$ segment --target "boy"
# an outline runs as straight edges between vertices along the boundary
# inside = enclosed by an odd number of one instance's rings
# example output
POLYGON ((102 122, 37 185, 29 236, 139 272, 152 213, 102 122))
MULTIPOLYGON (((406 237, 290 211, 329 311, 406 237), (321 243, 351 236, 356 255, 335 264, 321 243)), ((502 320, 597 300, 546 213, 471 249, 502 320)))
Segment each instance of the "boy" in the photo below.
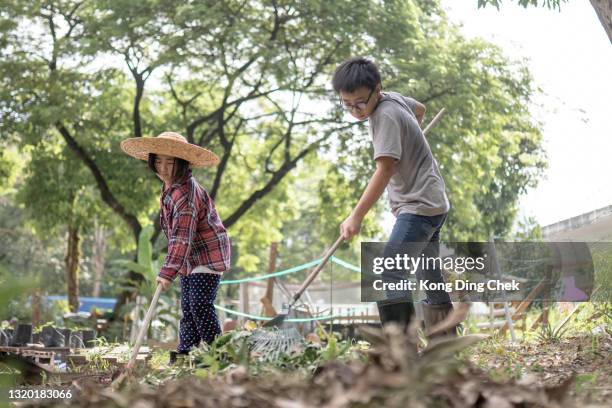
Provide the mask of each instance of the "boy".
MULTIPOLYGON (((350 215, 341 225, 341 234, 347 241, 359 232, 363 218, 387 188, 392 213, 397 217, 384 256, 393 256, 399 243, 407 243, 411 257, 418 257, 421 253, 429 257, 439 257, 439 234, 450 207, 445 190, 445 184, 429 146, 420 128, 426 107, 415 100, 393 92, 383 92, 379 70, 373 62, 365 58, 358 57, 347 60, 338 66, 332 80, 333 89, 340 95, 344 109, 361 121, 368 119, 373 144, 376 169, 358 203, 350 215)), ((393 322, 407 327, 415 311, 410 293, 386 292, 386 299, 377 302, 382 325, 393 322)), ((443 320, 452 310, 449 293, 443 291, 426 291, 427 299, 423 304, 426 329, 443 320)), ((425 278, 432 282, 444 282, 439 268, 416 272, 417 279, 425 278)), ((385 271, 382 276, 384 282, 399 282, 407 277, 399 271, 385 271)))

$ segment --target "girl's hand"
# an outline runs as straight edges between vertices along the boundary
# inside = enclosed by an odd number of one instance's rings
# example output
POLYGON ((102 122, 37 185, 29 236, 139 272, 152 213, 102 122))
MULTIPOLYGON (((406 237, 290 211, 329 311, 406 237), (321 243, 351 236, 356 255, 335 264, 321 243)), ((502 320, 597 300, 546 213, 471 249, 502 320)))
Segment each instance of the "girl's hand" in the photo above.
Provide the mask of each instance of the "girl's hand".
POLYGON ((171 281, 164 278, 158 276, 156 279, 156 282, 162 285, 162 290, 165 291, 169 289, 172 283, 171 281))

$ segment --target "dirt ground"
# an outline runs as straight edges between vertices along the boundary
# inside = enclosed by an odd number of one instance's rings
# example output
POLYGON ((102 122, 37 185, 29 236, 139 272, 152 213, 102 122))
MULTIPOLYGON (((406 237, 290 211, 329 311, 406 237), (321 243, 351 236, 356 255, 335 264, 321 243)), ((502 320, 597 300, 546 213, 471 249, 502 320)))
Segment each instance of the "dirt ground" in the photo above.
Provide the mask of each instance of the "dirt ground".
POLYGON ((557 386, 569 379, 573 379, 568 389, 568 397, 577 406, 584 406, 592 404, 596 406, 612 406, 612 341, 612 336, 604 332, 600 335, 576 335, 562 338, 557 342, 536 341, 513 344, 507 341, 497 341, 493 339, 487 343, 477 346, 469 358, 474 365, 487 373, 489 377, 497 381, 516 380, 518 384, 534 385, 549 387, 557 386))
MULTIPOLYGON (((252 366, 235 364, 212 375, 208 368, 188 368, 170 373, 168 369, 144 372, 125 388, 114 390, 107 385, 81 383, 81 393, 71 401, 65 401, 60 405, 73 407, 231 407, 332 408, 355 407, 489 407, 493 408, 530 407, 609 407, 612 393, 609 379, 612 375, 612 336, 606 331, 597 335, 580 335, 564 337, 554 341, 534 340, 514 344, 495 338, 473 341, 474 345, 469 346, 470 338, 462 337, 458 348, 464 348, 457 359, 452 358, 457 347, 443 348, 415 358, 406 339, 396 336, 379 336, 368 353, 367 361, 353 357, 322 361, 314 370, 275 367, 269 371, 262 365, 255 372, 252 366), (150 381, 155 376, 160 381, 150 381)), ((44 406, 53 406, 49 401, 44 406)))

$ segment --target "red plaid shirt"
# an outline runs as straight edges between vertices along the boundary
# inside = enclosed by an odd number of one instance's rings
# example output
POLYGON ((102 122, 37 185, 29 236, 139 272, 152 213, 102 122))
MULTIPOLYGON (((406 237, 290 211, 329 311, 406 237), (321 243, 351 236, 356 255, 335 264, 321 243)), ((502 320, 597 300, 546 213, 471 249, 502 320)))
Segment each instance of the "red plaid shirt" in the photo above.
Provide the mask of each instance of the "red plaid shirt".
POLYGON ((208 194, 193 177, 190 170, 187 174, 165 191, 162 190, 160 201, 161 206, 160 219, 161 227, 168 239, 168 253, 158 276, 172 281, 178 273, 186 276, 196 267, 201 265, 220 272, 230 268, 230 241, 226 231, 216 211, 213 201, 208 194))

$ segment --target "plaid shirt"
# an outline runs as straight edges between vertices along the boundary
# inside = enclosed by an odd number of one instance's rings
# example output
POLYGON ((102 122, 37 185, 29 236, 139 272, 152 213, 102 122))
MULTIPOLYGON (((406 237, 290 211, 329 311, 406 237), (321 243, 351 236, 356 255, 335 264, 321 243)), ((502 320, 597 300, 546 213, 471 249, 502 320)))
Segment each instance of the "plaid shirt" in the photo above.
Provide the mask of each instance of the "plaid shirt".
POLYGON ((189 170, 187 174, 165 191, 162 190, 160 201, 161 206, 160 219, 161 227, 168 239, 168 253, 158 276, 172 281, 178 274, 187 275, 196 267, 202 265, 220 273, 230 268, 230 242, 226 231, 216 211, 213 201, 205 190, 196 181, 189 170))

